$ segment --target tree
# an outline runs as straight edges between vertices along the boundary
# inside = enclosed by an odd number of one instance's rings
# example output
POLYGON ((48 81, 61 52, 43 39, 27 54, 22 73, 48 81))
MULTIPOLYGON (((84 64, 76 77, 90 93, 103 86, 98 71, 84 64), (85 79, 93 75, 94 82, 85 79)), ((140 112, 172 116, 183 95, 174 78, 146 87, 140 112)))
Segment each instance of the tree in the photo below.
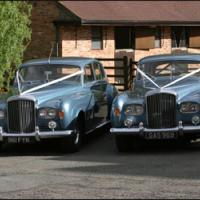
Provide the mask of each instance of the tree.
POLYGON ((0 4, 0 87, 9 87, 10 83, 13 78, 15 74, 16 70, 22 62, 23 58, 23 53, 27 45, 31 38, 31 29, 30 27, 31 21, 30 19, 32 6, 28 2, 22 1, 1 1, 0 4))

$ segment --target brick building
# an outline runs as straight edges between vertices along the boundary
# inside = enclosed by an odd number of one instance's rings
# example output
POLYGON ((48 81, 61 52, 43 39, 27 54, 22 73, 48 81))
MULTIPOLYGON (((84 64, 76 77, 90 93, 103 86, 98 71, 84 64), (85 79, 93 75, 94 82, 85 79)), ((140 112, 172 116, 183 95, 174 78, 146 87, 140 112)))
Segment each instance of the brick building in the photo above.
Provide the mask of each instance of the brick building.
POLYGON ((25 53, 25 59, 47 57, 51 54, 51 56, 85 56, 101 58, 118 58, 125 55, 136 61, 145 56, 163 53, 171 53, 180 51, 196 53, 200 53, 200 1, 180 1, 175 1, 30 1, 33 5, 32 16, 32 40, 25 53))

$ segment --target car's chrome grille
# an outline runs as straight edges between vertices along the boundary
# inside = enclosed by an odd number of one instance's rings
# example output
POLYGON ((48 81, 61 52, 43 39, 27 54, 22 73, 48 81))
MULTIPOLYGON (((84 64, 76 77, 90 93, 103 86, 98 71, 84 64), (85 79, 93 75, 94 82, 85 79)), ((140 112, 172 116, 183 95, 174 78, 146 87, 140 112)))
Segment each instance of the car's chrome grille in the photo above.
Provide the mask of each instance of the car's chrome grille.
POLYGON ((14 133, 30 133, 35 131, 35 114, 36 116, 34 101, 30 100, 18 99, 20 100, 13 100, 8 102, 8 128, 9 132, 14 133))
POLYGON ((151 128, 171 128, 176 126, 176 96, 172 94, 168 93, 157 93, 146 97, 147 111, 147 117, 148 127, 151 128))

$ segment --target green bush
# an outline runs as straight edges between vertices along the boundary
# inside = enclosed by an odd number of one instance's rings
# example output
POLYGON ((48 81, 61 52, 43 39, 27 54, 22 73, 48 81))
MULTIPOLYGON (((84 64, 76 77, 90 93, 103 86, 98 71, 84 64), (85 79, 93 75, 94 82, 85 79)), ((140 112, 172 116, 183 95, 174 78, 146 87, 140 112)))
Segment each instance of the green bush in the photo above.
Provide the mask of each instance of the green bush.
POLYGON ((17 69, 21 63, 23 59, 23 54, 25 49, 31 38, 31 29, 30 27, 31 21, 30 19, 32 6, 28 2, 22 1, 1 1, 0 4, 0 88, 5 87, 9 87, 10 83, 14 76, 17 69))

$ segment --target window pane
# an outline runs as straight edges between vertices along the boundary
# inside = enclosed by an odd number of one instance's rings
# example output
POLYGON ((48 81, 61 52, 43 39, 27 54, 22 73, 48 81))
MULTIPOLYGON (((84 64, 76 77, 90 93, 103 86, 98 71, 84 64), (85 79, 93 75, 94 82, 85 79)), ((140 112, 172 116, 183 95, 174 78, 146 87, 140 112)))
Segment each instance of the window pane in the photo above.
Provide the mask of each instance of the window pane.
POLYGON ((102 49, 102 28, 100 27, 92 27, 92 49, 102 49))
POLYGON ((94 63, 94 69, 97 81, 98 80, 102 80, 103 78, 102 72, 99 64, 98 63, 94 63))
POLYGON ((134 33, 132 28, 130 27, 116 27, 115 30, 115 48, 118 49, 133 49, 134 45, 134 33))
POLYGON ((85 80, 83 81, 88 82, 95 80, 94 79, 93 73, 91 65, 87 65, 85 68, 85 73, 84 78, 85 80))
POLYGON ((161 48, 161 29, 160 28, 156 28, 155 33, 155 48, 161 48))
POLYGON ((188 32, 186 28, 187 27, 172 27, 172 31, 171 35, 172 33, 171 39, 172 37, 172 47, 187 47, 188 45, 189 38, 188 36, 188 32))
POLYGON ((101 41, 97 41, 93 40, 92 43, 92 49, 101 49, 102 44, 101 41))

